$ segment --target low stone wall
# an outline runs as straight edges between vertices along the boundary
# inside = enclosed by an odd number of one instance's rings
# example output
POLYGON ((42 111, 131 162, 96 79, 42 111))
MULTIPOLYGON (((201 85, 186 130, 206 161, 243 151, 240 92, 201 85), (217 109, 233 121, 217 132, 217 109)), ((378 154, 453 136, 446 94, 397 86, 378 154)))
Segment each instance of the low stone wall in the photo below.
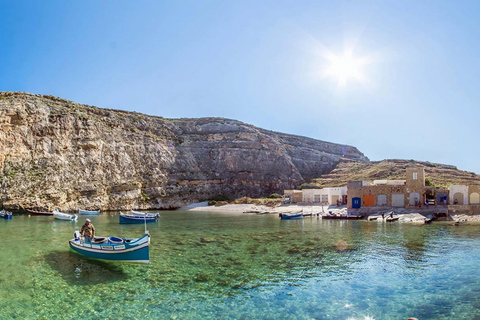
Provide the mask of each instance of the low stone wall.
POLYGON ((448 205, 448 210, 449 214, 456 213, 454 214, 460 213, 469 214, 471 215, 476 214, 480 214, 480 205, 448 205))

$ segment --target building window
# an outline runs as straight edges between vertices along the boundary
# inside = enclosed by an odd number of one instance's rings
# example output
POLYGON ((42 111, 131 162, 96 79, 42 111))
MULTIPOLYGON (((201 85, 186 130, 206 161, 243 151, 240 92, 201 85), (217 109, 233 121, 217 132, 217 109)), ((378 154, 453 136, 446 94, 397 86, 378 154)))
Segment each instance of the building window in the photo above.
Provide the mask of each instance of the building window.
POLYGON ((417 172, 413 172, 413 180, 417 180, 417 172))

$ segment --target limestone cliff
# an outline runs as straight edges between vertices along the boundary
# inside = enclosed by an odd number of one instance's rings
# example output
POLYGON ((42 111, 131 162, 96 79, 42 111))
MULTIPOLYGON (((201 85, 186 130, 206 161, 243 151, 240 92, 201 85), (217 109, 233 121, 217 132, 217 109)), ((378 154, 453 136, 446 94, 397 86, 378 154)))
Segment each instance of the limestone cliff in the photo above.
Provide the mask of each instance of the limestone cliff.
POLYGON ((366 157, 354 147, 264 130, 238 121, 218 118, 186 119, 167 119, 130 112, 97 108, 53 97, 22 93, 2 92, 0 96, 0 203, 7 208, 34 208, 73 210, 80 208, 110 210, 130 209, 173 208, 217 196, 236 197, 246 195, 255 197, 281 191, 285 188, 298 187, 301 183, 331 171, 340 160, 369 161, 366 157))

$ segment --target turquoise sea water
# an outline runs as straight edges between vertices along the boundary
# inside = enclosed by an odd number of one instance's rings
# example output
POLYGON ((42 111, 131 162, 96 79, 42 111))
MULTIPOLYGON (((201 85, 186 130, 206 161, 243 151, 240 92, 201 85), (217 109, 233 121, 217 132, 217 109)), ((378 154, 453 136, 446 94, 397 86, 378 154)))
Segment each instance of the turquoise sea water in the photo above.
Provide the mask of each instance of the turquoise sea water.
MULTIPOLYGON (((15 215, 11 221, 0 219, 0 319, 288 319, 406 319, 411 316, 420 319, 480 319, 480 226, 453 226, 445 222, 419 226, 404 224, 361 221, 333 221, 307 217, 302 220, 281 220, 275 215, 231 214, 171 211, 162 213, 158 223, 147 225, 151 235, 151 263, 147 265, 104 262, 87 259, 69 250, 68 241, 84 222, 82 217, 79 222, 55 221, 50 217, 15 215)), ((144 231, 144 225, 118 225, 118 213, 104 213, 91 219, 98 236, 140 237, 144 231)))

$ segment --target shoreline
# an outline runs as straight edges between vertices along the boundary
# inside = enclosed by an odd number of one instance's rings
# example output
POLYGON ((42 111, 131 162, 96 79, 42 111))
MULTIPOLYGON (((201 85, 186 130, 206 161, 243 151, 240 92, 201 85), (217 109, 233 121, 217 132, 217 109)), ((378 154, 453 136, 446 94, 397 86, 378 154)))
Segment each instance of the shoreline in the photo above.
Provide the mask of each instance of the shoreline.
MULTIPOLYGON (((263 205, 247 204, 228 204, 219 206, 213 205, 209 206, 206 202, 201 202, 182 207, 176 210, 184 211, 203 212, 236 213, 265 214, 296 213, 300 212, 318 214, 322 215, 331 212, 335 214, 340 214, 357 215, 362 214, 366 216, 377 216, 390 210, 390 208, 380 207, 373 207, 358 209, 348 209, 345 205, 338 207, 334 205, 306 204, 284 204, 273 207, 263 205)), ((404 222, 419 223, 425 223, 425 221, 434 216, 434 214, 443 211, 433 207, 428 209, 415 209, 395 208, 395 215, 399 216, 399 220, 404 222)), ((480 215, 461 213, 452 213, 447 216, 436 219, 436 221, 451 222, 457 223, 461 222, 480 223, 480 215)))

